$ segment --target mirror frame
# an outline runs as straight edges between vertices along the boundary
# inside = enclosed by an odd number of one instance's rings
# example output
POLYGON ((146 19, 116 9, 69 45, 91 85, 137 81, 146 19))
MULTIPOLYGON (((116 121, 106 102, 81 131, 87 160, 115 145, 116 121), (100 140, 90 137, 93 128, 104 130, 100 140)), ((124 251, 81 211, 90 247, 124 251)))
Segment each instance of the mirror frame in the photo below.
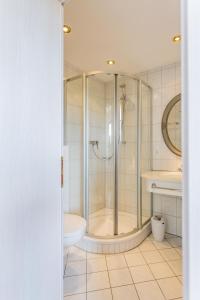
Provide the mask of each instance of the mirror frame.
POLYGON ((167 127, 168 121, 169 116, 171 111, 177 102, 181 101, 181 94, 179 94, 172 98, 172 99, 167 105, 165 109, 163 114, 161 126, 163 138, 167 147, 175 154, 178 156, 181 156, 182 151, 176 147, 174 145, 171 141, 170 137, 169 136, 167 127))

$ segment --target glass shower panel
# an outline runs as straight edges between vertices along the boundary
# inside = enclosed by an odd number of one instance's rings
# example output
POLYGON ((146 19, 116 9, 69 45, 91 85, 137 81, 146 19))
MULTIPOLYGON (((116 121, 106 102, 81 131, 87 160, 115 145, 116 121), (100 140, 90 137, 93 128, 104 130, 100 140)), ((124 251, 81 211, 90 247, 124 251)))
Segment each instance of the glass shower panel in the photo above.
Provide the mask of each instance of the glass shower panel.
POLYGON ((87 76, 87 90, 88 112, 88 151, 89 155, 88 170, 88 193, 89 197, 88 202, 88 207, 89 211, 88 218, 88 232, 96 236, 112 236, 114 233, 114 211, 115 205, 114 198, 115 200, 114 175, 115 168, 114 163, 114 90, 114 75, 100 74, 87 76))
MULTIPOLYGON (((141 174, 142 174, 146 172, 151 171, 152 167, 151 165, 152 145, 152 134, 151 136, 152 125, 151 110, 152 112, 151 103, 151 89, 147 86, 142 83, 141 84, 141 134, 142 132, 141 141, 141 174)), ((152 210, 152 204, 151 193, 149 193, 146 189, 145 181, 141 179, 141 195, 142 217, 142 225, 143 225, 151 218, 152 210)))
POLYGON ((83 167, 83 117, 83 83, 82 76, 74 78, 65 81, 64 90, 64 145, 63 149, 64 169, 64 183, 63 190, 64 208, 65 212, 73 213, 83 215, 83 178, 82 174, 83 170, 82 165, 83 167))
POLYGON ((127 76, 119 75, 118 77, 117 96, 118 101, 119 121, 118 129, 119 131, 119 152, 118 162, 119 167, 118 169, 119 183, 118 187, 119 191, 118 208, 118 234, 125 234, 137 229, 137 105, 138 107, 137 100, 138 82, 135 80, 127 76))

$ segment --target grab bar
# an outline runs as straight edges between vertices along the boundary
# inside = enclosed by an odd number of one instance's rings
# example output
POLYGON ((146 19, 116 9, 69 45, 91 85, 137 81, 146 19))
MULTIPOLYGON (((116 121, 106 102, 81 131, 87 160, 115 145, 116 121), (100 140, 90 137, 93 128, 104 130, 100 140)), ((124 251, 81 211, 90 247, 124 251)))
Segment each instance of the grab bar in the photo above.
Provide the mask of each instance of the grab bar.
POLYGON ((181 191, 181 189, 176 189, 170 188, 160 187, 158 186, 154 183, 152 183, 152 187, 151 185, 152 189, 159 189, 164 190, 177 191, 181 191))

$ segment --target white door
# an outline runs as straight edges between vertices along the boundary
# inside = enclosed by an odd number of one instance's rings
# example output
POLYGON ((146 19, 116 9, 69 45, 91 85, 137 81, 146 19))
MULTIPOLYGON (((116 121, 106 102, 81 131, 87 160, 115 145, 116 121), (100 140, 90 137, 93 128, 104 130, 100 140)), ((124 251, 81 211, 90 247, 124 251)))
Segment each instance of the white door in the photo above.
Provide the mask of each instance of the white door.
POLYGON ((9 300, 60 300, 62 296, 62 214, 60 174, 61 140, 62 67, 62 6, 57 0, 0 0, 0 7, 0 158, 0 299, 9 300))

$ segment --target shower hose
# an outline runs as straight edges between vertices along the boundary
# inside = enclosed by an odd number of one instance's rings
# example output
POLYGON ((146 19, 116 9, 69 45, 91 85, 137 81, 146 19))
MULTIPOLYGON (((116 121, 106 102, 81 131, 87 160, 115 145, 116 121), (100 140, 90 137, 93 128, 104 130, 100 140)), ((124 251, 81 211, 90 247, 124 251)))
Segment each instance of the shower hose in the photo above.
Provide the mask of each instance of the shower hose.
POLYGON ((96 143, 94 144, 92 144, 92 146, 93 152, 96 158, 102 160, 108 160, 112 159, 113 155, 113 154, 107 157, 105 156, 100 156, 97 151, 98 149, 98 144, 96 143), (96 149, 95 147, 96 145, 96 149))

